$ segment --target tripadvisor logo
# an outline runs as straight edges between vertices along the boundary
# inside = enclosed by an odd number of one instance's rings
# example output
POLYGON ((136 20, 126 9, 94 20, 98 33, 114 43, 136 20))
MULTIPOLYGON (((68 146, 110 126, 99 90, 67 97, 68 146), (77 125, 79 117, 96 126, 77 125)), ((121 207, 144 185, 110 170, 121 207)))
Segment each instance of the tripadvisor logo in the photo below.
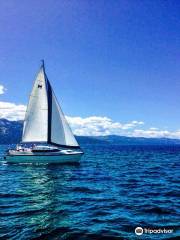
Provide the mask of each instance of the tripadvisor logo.
POLYGON ((135 230, 136 235, 142 235, 143 233, 143 228, 139 227, 136 227, 135 230))
POLYGON ((138 235, 142 235, 143 233, 146 234, 168 234, 173 233, 173 229, 160 228, 156 229, 158 228, 155 229, 145 228, 144 229, 141 227, 136 227, 135 230, 135 234, 138 235))

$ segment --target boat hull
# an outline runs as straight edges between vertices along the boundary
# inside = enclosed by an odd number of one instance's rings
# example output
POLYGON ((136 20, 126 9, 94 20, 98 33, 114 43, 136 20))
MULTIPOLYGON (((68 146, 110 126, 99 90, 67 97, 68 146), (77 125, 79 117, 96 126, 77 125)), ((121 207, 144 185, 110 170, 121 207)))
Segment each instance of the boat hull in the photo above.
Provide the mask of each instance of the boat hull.
POLYGON ((4 159, 5 159, 6 162, 11 163, 79 163, 80 160, 83 154, 84 153, 73 153, 69 154, 7 154, 4 159))

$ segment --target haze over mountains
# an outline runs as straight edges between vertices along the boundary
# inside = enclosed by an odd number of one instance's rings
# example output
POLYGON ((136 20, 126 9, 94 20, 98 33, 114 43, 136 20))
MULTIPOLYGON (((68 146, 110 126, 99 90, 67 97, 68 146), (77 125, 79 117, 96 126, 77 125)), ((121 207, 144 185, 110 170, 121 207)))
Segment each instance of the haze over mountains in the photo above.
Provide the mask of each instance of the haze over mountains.
MULTIPOLYGON (((130 137, 113 135, 109 135, 107 136, 77 136, 77 140, 81 143, 85 143, 94 144, 98 143, 107 144, 129 145, 163 145, 168 144, 166 145, 176 144, 180 144, 180 140, 179 139, 159 138, 152 138, 134 137, 130 137)), ((10 121, 6 119, 0 119, 0 144, 8 144, 17 143, 21 141, 21 140, 23 121, 10 121)))

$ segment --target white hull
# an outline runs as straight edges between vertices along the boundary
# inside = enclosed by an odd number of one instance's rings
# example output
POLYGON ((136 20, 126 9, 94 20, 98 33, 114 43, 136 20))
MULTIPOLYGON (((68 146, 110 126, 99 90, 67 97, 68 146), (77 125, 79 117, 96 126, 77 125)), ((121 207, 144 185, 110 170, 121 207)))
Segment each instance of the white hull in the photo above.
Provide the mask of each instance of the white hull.
POLYGON ((11 163, 78 163, 80 160, 83 154, 82 152, 78 152, 76 153, 71 153, 65 154, 59 153, 33 154, 34 153, 28 154, 7 154, 5 158, 5 161, 11 163))

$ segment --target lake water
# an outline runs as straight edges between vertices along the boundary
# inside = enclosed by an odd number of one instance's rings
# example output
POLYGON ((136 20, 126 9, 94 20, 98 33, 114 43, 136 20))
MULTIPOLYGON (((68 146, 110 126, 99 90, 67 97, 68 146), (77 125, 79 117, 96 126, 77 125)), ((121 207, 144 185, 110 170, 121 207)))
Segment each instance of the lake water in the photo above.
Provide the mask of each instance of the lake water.
POLYGON ((179 210, 178 193, 178 185, 180 150, 180 146, 119 146, 92 144, 84 144, 85 155, 82 157, 80 165, 42 165, 8 164, 4 163, 2 158, 4 153, 8 146, 0 146, 0 155, 1 159, 0 168, 0 239, 15 239, 19 240, 38 239, 46 240, 61 239, 78 239, 76 240, 96 239, 176 239, 178 235, 179 210), (135 235, 134 230, 138 226, 149 229, 173 229, 173 233, 161 234, 144 234, 139 237, 135 235))

